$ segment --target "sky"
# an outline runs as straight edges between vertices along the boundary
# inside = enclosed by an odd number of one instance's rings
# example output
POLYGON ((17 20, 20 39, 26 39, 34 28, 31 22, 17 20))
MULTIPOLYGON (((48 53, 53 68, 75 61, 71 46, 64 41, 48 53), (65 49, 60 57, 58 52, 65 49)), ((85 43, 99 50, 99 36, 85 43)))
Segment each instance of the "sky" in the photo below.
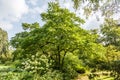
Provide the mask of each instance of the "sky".
MULTIPOLYGON (((24 23, 30 23, 39 22, 41 26, 42 25, 44 24, 41 19, 40 15, 41 13, 46 11, 48 7, 48 2, 53 1, 55 0, 0 0, 0 28, 1 28, 6 31, 8 32, 9 41, 12 37, 14 37, 16 33, 23 31, 22 28, 21 24, 24 23)), ((96 20, 96 16, 101 15, 102 14, 98 11, 96 14, 92 15, 87 19, 85 24, 81 26, 85 29, 86 29, 98 28, 99 27, 102 22, 103 24, 103 18, 104 17, 100 16, 101 19, 98 21, 96 20)), ((75 12, 75 10, 73 8, 73 2, 72 4, 71 0, 60 0, 60 5, 61 7, 69 9, 71 11, 76 13, 77 15, 84 19, 86 18, 83 15, 83 10, 78 10, 75 12)))

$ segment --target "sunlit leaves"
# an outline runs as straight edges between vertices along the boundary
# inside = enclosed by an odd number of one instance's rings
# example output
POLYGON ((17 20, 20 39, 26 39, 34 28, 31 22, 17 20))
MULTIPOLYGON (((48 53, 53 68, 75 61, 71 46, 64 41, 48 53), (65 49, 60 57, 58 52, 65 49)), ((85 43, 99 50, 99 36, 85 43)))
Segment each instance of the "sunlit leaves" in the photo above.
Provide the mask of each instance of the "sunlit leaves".
POLYGON ((38 28, 40 28, 39 23, 36 22, 32 24, 24 23, 22 23, 23 29, 25 30, 30 29, 30 30, 38 28))

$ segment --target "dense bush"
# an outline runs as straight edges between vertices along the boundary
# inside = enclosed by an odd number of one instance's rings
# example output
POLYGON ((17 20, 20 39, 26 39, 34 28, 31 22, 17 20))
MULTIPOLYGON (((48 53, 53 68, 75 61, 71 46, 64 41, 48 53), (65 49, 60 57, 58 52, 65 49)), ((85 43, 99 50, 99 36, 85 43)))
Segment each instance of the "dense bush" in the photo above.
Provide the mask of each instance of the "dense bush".
POLYGON ((42 75, 46 73, 49 69, 50 63, 48 63, 48 58, 44 55, 40 55, 38 52, 36 55, 32 55, 30 59, 29 57, 28 59, 21 62, 21 66, 18 66, 18 68, 32 73, 36 73, 40 75, 42 75))
POLYGON ((83 64, 81 60, 77 58, 79 57, 75 55, 74 55, 70 53, 68 55, 67 53, 65 60, 63 70, 62 72, 64 73, 63 76, 64 79, 67 80, 74 79, 77 75, 78 77, 78 73, 80 73, 76 71, 81 71, 81 73, 84 73, 85 72, 85 68, 83 72, 82 71, 83 64))

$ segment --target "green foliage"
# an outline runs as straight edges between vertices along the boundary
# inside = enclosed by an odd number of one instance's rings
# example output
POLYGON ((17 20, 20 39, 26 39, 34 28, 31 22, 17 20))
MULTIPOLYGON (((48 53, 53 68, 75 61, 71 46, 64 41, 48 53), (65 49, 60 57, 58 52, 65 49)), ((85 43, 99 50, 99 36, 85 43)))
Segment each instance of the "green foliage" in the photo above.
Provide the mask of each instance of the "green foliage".
POLYGON ((23 29, 26 30, 28 29, 31 30, 38 28, 39 28, 39 23, 36 22, 32 24, 24 23, 22 23, 23 29))
POLYGON ((4 54, 6 57, 6 53, 8 52, 8 37, 7 32, 3 30, 0 28, 0 55, 4 54))
POLYGON ((69 53, 68 55, 67 53, 65 60, 62 72, 64 73, 63 76, 65 79, 66 80, 68 80, 72 79, 78 75, 78 72, 77 71, 81 69, 77 67, 79 66, 82 67, 83 65, 82 61, 77 57, 79 56, 76 56, 71 53, 69 53))
POLYGON ((118 61, 113 61, 112 64, 114 72, 115 70, 119 75, 120 73, 119 67, 120 65, 120 60, 116 60, 118 61))
POLYGON ((120 51, 117 50, 115 46, 111 45, 110 45, 108 46, 107 47, 106 55, 107 61, 111 62, 109 61, 113 61, 118 60, 120 59, 120 53, 119 55, 120 51))
POLYGON ((113 71, 113 75, 111 75, 115 77, 115 80, 119 80, 120 78, 119 74, 120 76, 120 69, 119 68, 120 64, 120 60, 118 60, 110 62, 113 64, 111 64, 112 68, 111 70, 113 71))
POLYGON ((79 73, 82 74, 83 74, 87 71, 86 70, 85 68, 80 66, 81 65, 77 65, 75 70, 79 73))

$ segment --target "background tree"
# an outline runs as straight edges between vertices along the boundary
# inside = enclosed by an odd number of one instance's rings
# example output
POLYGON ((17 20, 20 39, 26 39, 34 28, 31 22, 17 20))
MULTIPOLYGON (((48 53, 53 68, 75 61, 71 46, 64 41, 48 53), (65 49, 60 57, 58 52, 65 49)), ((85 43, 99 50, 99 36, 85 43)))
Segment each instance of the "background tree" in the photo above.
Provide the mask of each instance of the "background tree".
POLYGON ((110 67, 113 72, 116 72, 113 74, 117 75, 115 76, 118 80, 119 78, 120 70, 118 69, 120 61, 119 62, 120 58, 119 60, 120 56, 120 27, 118 25, 118 21, 114 20, 109 18, 110 19, 106 19, 104 24, 102 25, 100 30, 101 30, 102 35, 101 40, 106 48, 107 49, 106 52, 106 58, 108 62, 109 67, 110 66, 112 67, 110 67))
POLYGON ((79 9, 80 6, 81 8, 81 4, 88 4, 83 6, 84 10, 85 13, 83 13, 87 15, 85 16, 88 16, 92 13, 94 13, 98 11, 99 9, 102 13, 102 15, 108 18, 112 15, 120 12, 119 8, 120 9, 119 3, 120 5, 120 0, 72 0, 74 4, 74 8, 77 9, 79 9))
POLYGON ((103 42, 105 45, 106 46, 112 45, 117 47, 116 48, 119 50, 120 42, 120 27, 118 25, 118 21, 116 20, 110 19, 106 19, 105 21, 105 25, 104 23, 101 27, 102 38, 101 38, 103 42))
POLYGON ((8 37, 7 32, 3 30, 0 28, 0 52, 1 56, 3 53, 6 57, 6 54, 8 50, 8 37))

